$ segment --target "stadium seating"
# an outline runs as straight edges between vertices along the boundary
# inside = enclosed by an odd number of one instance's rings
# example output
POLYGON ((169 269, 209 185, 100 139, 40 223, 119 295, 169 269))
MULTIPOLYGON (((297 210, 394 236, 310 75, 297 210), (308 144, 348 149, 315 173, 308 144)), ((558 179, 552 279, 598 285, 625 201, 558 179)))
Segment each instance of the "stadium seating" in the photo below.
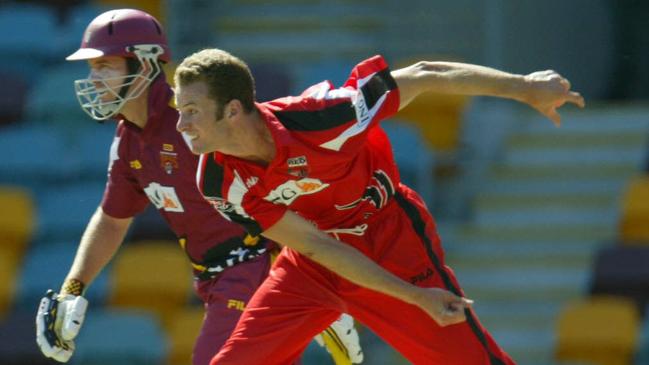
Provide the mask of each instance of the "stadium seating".
POLYGON ((626 244, 649 244, 649 174, 642 176, 638 176, 630 180, 623 197, 622 204, 622 216, 619 228, 621 241, 626 244))
POLYGON ((76 351, 70 362, 71 365, 161 365, 165 364, 167 343, 166 337, 155 316, 144 311, 122 310, 95 310, 88 314, 76 342, 76 351))
POLYGON ((50 61, 55 50, 55 45, 52 41, 52 36, 57 34, 56 18, 51 10, 44 6, 30 4, 4 3, 0 7, 0 34, 6 35, 0 38, 0 53, 3 57, 0 61, 1 68, 6 71, 19 73, 28 80, 33 81, 37 78, 43 65, 50 61))
POLYGON ((88 117, 85 126, 77 129, 66 134, 66 138, 71 139, 70 143, 68 144, 71 151, 78 156, 78 176, 85 181, 91 180, 99 183, 104 184, 106 180, 109 160, 110 147, 114 138, 116 125, 110 122, 101 124, 95 122, 88 117))
MULTIPOLYGON (((640 344, 637 352, 634 364, 639 365, 649 364, 649 316, 645 316, 642 325, 640 340, 640 344)), ((645 314, 647 311, 645 308, 645 314)))
POLYGON ((74 80, 86 78, 89 72, 87 64, 83 62, 66 62, 62 59, 59 64, 55 64, 47 69, 30 90, 25 112, 27 120, 43 121, 50 125, 55 124, 59 128, 71 130, 85 125, 90 118, 81 108, 75 94, 74 80))
POLYGON ((566 306, 558 318, 556 359, 562 362, 583 363, 598 365, 630 365, 638 343, 640 324, 640 314, 634 302, 626 298, 599 296, 573 302, 566 306))
POLYGON ((3 129, 0 135, 0 144, 5 151, 11 151, 11 158, 4 158, 0 166, 0 184, 14 184, 32 188, 39 188, 43 184, 65 180, 75 175, 78 168, 78 156, 72 155, 65 145, 65 140, 57 130, 45 125, 38 125, 34 123, 27 123, 20 125, 13 125, 3 129))
POLYGON ((36 193, 38 204, 37 240, 66 240, 70 242, 78 242, 90 218, 97 208, 102 198, 105 183, 89 181, 74 184, 70 183, 44 189, 36 193))
POLYGON ((168 322, 166 330, 169 342, 168 365, 182 365, 190 363, 193 349, 195 341, 200 331, 202 324, 205 311, 202 306, 190 306, 176 312, 173 316, 173 320, 168 322))
MULTIPOLYGON (((15 288, 16 284, 15 281, 16 271, 18 267, 18 256, 14 254, 11 250, 6 247, 0 247, 0 322, 11 307, 13 303, 15 295, 15 288)), ((0 244, 5 243, 0 240, 0 244)))
POLYGON ((607 294, 625 296, 635 300, 641 309, 649 303, 649 246, 617 246, 605 247, 599 251, 595 260, 590 289, 592 294, 607 294))
POLYGON ((133 8, 142 10, 152 15, 157 19, 164 24, 164 18, 165 14, 163 3, 163 1, 159 0, 99 0, 94 1, 101 6, 105 7, 116 8, 133 8))
POLYGON ((432 204, 434 196, 434 180, 435 156, 422 139, 416 128, 402 123, 391 121, 380 124, 388 136, 392 145, 395 159, 398 165, 402 181, 407 185, 411 187, 418 192, 429 206, 432 204))
POLYGON ((290 95, 292 90, 292 81, 288 71, 284 65, 269 63, 250 64, 251 71, 255 80, 255 95, 258 101, 266 101, 290 95))
MULTIPOLYGON (((150 310, 158 314, 161 320, 173 320, 172 313, 189 303, 192 293, 192 282, 191 267, 186 256, 178 244, 172 241, 146 241, 144 242, 130 242, 126 244, 114 259, 111 275, 111 281, 112 287, 109 298, 109 304, 116 307, 145 309, 150 310)), ((167 327, 167 323, 162 324, 167 327)))
MULTIPOLYGON (((57 241, 38 242, 33 245, 25 257, 16 281, 17 285, 16 303, 18 308, 36 308, 38 302, 48 288, 58 291, 69 270, 78 247, 78 238, 73 241, 55 242, 57 241)), ((91 284, 85 294, 90 304, 90 309, 105 305, 108 288, 108 275, 109 268, 105 268, 91 284)))
POLYGON ((7 365, 56 365, 61 363, 43 356, 35 342, 35 323, 34 319, 38 303, 36 302, 20 311, 14 311, 0 321, 0 355, 0 364, 7 365))
POLYGON ((19 74, 3 70, 0 73, 0 78, 3 83, 3 88, 0 89, 0 126, 18 121, 22 118, 28 85, 26 78, 19 74))
POLYGON ((33 198, 30 192, 26 189, 21 187, 15 186, 0 185, 0 207, 2 208, 0 212, 0 239, 4 242, 3 247, 11 250, 14 255, 22 255, 23 251, 34 232, 34 226, 35 208, 33 198))
POLYGON ((396 117, 418 127, 429 146, 439 152, 453 152, 458 148, 461 132, 462 113, 464 110, 469 99, 467 97, 454 95, 442 95, 430 92, 421 95, 416 98, 406 107, 397 113, 396 117))

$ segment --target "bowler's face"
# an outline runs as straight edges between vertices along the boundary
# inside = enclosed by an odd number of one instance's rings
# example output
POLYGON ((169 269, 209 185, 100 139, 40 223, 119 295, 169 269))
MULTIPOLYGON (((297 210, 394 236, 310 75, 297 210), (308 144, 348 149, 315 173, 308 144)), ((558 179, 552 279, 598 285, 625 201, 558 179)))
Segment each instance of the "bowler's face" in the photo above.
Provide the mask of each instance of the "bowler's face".
POLYGON ((217 111, 216 102, 208 97, 208 89, 206 83, 202 81, 198 81, 185 85, 177 85, 175 94, 176 102, 179 113, 179 119, 177 123, 177 129, 183 136, 189 147, 193 153, 198 154, 207 153, 217 151, 224 141, 226 123, 216 120, 217 111))

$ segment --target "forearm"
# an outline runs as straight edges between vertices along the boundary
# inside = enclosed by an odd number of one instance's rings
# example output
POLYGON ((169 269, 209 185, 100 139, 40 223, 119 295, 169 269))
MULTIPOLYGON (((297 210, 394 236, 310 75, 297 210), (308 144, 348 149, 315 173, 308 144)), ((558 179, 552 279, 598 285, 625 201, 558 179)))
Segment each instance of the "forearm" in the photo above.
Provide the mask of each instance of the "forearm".
POLYGON ((419 94, 429 92, 475 96, 479 95, 500 97, 524 101, 527 85, 524 75, 513 74, 487 67, 469 64, 448 62, 434 62, 422 61, 411 66, 393 71, 392 74, 399 88, 401 95, 401 108, 406 105, 419 94))
POLYGON ((91 283, 99 273, 108 263, 117 251, 121 245, 132 219, 119 219, 113 218, 105 214, 99 207, 92 217, 82 237, 74 260, 66 279, 75 279, 80 281, 87 285, 91 283))
POLYGON ((319 244, 315 245, 306 251, 305 255, 332 271, 352 282, 359 285, 382 293, 412 304, 416 303, 415 297, 419 291, 419 288, 405 281, 383 268, 356 249, 327 235, 323 234, 324 237, 319 237, 319 244))
POLYGON ((354 248, 329 236, 295 214, 288 211, 279 222, 263 233, 263 235, 281 244, 293 249, 341 276, 359 285, 402 300, 409 303, 414 303, 420 290, 419 288, 399 278, 381 267, 373 261, 354 248))

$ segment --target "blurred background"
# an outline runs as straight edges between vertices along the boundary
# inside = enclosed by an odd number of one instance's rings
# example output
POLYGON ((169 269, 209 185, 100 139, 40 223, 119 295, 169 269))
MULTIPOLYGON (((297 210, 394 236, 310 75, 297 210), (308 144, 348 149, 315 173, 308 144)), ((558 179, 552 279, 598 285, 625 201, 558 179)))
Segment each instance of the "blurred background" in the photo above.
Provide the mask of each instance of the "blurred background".
MULTIPOLYGON (((46 0, 38 1, 0 1, 0 289, 0 364, 46 364, 34 342, 34 318, 39 300, 47 288, 58 289, 72 261, 82 230, 101 199, 114 123, 96 124, 79 109, 72 82, 87 75, 84 62, 66 63, 63 58, 77 48, 86 25, 99 13, 114 7, 135 7, 155 15, 168 30, 175 62, 200 48, 221 47, 248 61, 256 77, 261 101, 297 92, 326 78, 340 86, 355 63, 380 52, 394 68, 422 59, 472 62, 520 73, 552 68, 566 76, 587 99, 587 109, 562 108, 563 124, 560 130, 525 106, 510 101, 425 94, 384 125, 391 137, 404 180, 422 194, 437 220, 449 263, 454 268, 467 296, 475 300, 477 314, 503 348, 521 364, 649 365, 649 321, 646 313, 649 295, 649 2, 642 0, 556 0, 534 1, 498 0, 285 0, 275 1, 253 0, 46 0)), ((124 246, 87 292, 91 307, 77 344, 73 364, 186 364, 203 315, 201 305, 192 293, 189 263, 154 208, 139 216, 124 246)), ((368 329, 360 328, 366 364, 408 364, 368 329)), ((332 363, 323 350, 310 346, 305 356, 305 365, 332 363)))

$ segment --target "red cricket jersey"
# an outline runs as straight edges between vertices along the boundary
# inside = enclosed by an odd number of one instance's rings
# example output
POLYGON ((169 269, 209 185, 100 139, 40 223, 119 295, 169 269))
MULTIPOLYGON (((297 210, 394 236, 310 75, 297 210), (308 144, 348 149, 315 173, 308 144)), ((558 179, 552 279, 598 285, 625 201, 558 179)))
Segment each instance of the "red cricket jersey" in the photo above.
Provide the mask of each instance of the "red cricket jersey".
MULTIPOLYGON (((131 217, 143 211, 149 202, 155 206, 177 236, 184 239, 184 247, 193 262, 203 265, 213 263, 216 258, 229 255, 231 249, 240 246, 247 235, 243 228, 224 219, 207 203, 196 188, 195 180, 198 157, 191 152, 176 127, 178 116, 177 110, 169 105, 173 92, 162 76, 151 85, 148 105, 149 115, 146 127, 142 129, 126 120, 121 120, 117 127, 115 137, 110 150, 110 160, 108 170, 108 180, 101 205, 105 213, 115 218, 124 218, 131 217)), ((254 257, 258 252, 252 249, 247 252, 239 251, 232 256, 232 264, 254 257)), ((221 265, 221 269, 231 265, 226 263, 221 265)))
POLYGON ((270 130, 276 146, 276 157, 266 166, 219 153, 201 155, 196 181, 202 193, 224 216, 245 226, 249 233, 257 235, 277 222, 288 209, 313 222, 321 229, 346 228, 361 223, 383 207, 394 194, 400 180, 388 139, 377 122, 396 113, 399 107, 399 92, 383 57, 375 56, 356 65, 343 87, 336 89, 327 81, 314 85, 297 97, 287 97, 256 105, 270 130))

